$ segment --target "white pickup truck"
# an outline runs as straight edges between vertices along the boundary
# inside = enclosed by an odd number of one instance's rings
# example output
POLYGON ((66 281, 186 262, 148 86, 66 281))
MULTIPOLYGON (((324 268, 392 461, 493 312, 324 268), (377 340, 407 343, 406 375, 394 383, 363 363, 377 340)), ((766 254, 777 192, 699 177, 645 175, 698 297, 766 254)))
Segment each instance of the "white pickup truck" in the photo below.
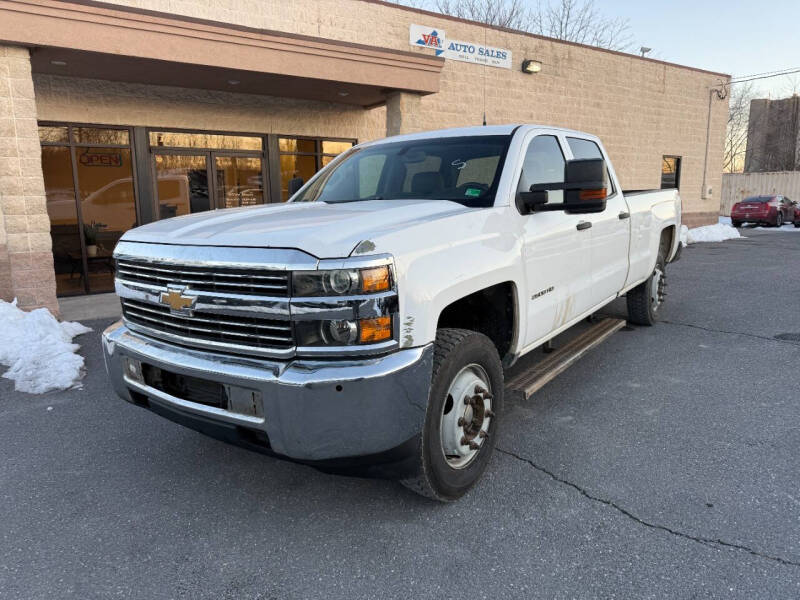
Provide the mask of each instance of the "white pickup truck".
POLYGON ((676 189, 624 194, 599 138, 583 133, 533 124, 455 129, 407 135, 359 145, 332 161, 286 203, 200 213, 160 221, 128 231, 116 247, 116 290, 122 301, 123 319, 104 331, 105 362, 116 391, 125 400, 220 439, 331 471, 393 477, 420 493, 445 502, 459 498, 478 480, 487 466, 503 417, 504 367, 625 294, 631 323, 650 325, 656 320, 663 295, 666 265, 679 253, 680 201, 676 189))

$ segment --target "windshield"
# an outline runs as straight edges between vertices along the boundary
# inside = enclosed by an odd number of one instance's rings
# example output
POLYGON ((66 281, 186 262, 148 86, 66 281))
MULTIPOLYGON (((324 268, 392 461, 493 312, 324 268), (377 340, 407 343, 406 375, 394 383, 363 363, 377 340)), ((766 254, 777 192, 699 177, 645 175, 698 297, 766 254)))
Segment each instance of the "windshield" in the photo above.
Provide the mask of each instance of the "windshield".
POLYGON ((748 203, 767 203, 774 197, 770 196, 754 196, 750 197, 744 199, 743 202, 748 203))
POLYGON ((492 207, 510 138, 508 135, 425 139, 383 144, 362 148, 355 148, 340 160, 333 163, 313 182, 291 201, 300 202, 320 201, 328 203, 352 202, 370 200, 428 199, 435 200, 451 200, 472 207, 492 207))

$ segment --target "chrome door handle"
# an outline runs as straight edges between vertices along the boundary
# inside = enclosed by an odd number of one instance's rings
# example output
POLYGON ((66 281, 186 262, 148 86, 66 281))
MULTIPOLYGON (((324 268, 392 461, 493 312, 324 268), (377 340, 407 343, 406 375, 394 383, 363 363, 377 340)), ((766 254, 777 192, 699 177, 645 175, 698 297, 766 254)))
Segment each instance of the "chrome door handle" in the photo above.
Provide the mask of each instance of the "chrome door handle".
POLYGON ((623 211, 619 213, 618 217, 621 221, 630 217, 630 213, 628 212, 623 211))
POLYGON ((592 227, 592 223, 587 221, 580 221, 576 226, 577 230, 579 230, 579 231, 588 229, 592 227))

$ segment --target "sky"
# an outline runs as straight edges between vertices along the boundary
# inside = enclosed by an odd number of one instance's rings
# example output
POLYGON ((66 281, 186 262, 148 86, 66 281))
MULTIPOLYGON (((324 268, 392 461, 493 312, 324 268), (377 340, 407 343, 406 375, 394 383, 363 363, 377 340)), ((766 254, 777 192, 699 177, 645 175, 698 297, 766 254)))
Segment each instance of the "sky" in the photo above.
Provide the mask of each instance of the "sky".
MULTIPOLYGON (((632 51, 644 46, 654 48, 649 56, 663 60, 739 76, 800 67, 800 36, 797 31, 800 20, 800 0, 762 0, 758 1, 724 0, 674 0, 657 2, 650 0, 595 0, 595 7, 606 16, 629 19, 631 33, 634 41, 632 51)), ((800 73, 793 75, 753 82, 764 94, 774 98, 790 95, 796 90, 800 94, 800 73)))

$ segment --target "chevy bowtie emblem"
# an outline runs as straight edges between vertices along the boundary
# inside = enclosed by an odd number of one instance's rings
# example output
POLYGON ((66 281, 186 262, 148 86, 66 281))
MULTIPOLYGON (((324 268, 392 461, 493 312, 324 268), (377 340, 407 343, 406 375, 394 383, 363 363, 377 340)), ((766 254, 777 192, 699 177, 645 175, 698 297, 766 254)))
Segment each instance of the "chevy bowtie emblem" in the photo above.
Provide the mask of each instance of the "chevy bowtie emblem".
POLYGON ((187 296, 183 295, 184 288, 173 288, 171 286, 167 292, 162 292, 160 296, 161 303, 169 306, 172 311, 177 312, 190 313, 192 308, 195 306, 197 298, 193 296, 187 296))

